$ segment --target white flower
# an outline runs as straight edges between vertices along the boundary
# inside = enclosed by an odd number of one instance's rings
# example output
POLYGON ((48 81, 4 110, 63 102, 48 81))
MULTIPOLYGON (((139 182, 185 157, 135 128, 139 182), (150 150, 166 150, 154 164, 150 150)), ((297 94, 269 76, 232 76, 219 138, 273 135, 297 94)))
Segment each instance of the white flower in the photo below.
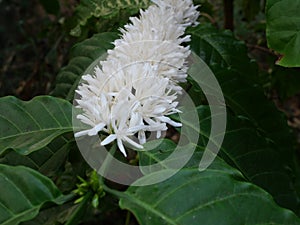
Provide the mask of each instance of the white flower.
POLYGON ((195 20, 197 20, 199 16, 199 12, 197 10, 198 6, 193 6, 193 1, 191 0, 151 0, 161 8, 164 8, 164 10, 169 10, 174 15, 177 22, 185 27, 189 26, 196 25, 199 23, 195 20))
POLYGON ((92 75, 86 75, 82 77, 83 82, 76 91, 80 98, 76 100, 78 108, 84 111, 76 117, 92 128, 75 133, 75 138, 85 135, 94 136, 101 130, 108 135, 100 144, 106 145, 116 140, 119 150, 126 156, 125 148, 123 144, 126 143, 136 148, 141 148, 146 141, 146 131, 157 132, 157 138, 161 137, 161 132, 167 130, 167 124, 174 126, 182 126, 166 116, 179 112, 176 108, 179 103, 175 101, 181 89, 177 82, 185 82, 187 67, 186 60, 190 53, 189 47, 184 47, 180 45, 190 40, 190 36, 184 36, 184 32, 187 26, 195 24, 199 14, 193 5, 191 0, 154 0, 154 4, 145 11, 140 11, 140 18, 130 18, 131 24, 126 25, 122 31, 122 38, 114 41, 115 49, 109 50, 106 60, 100 62, 100 67, 96 66, 92 75), (135 134, 138 138, 138 143, 132 139, 135 134))

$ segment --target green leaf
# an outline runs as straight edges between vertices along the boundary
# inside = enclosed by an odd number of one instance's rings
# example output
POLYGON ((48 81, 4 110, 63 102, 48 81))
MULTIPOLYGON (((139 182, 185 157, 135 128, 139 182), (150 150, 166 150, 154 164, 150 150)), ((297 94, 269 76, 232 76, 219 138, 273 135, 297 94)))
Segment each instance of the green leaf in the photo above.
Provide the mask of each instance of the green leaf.
POLYGON ((98 64, 100 60, 105 60, 107 50, 113 48, 112 42, 118 37, 117 33, 100 33, 102 34, 97 34, 92 37, 81 42, 73 46, 71 53, 71 58, 69 64, 60 71, 57 77, 56 84, 55 88, 51 94, 55 96, 64 98, 72 102, 74 95, 75 91, 80 80, 82 75, 84 75, 86 71, 98 64))
POLYGON ((77 225, 82 219, 84 215, 85 214, 89 204, 92 197, 92 193, 90 192, 88 192, 84 197, 82 201, 81 201, 79 205, 70 216, 70 217, 67 222, 66 225, 77 225))
POLYGON ((207 65, 211 67, 217 65, 223 68, 229 68, 235 71, 245 78, 252 80, 256 80, 255 74, 257 74, 257 65, 251 61, 247 55, 247 49, 244 42, 236 40, 233 36, 231 31, 219 31, 214 27, 210 25, 205 24, 201 24, 194 28, 188 28, 187 33, 192 35, 192 40, 190 44, 192 51, 205 61, 207 65))
MULTIPOLYGON (((285 153, 285 159, 292 158, 293 142, 293 137, 285 119, 283 113, 279 112, 273 103, 266 98, 263 91, 256 82, 258 75, 256 68, 248 57, 245 45, 241 42, 236 40, 231 33, 219 31, 210 26, 200 26, 190 30, 192 37, 191 48, 197 55, 203 59, 212 70, 220 85, 228 107, 235 115, 245 117, 251 120, 254 125, 261 134, 278 145, 280 150, 285 153)), ((197 76, 199 77, 204 76, 199 73, 199 68, 189 72, 194 73, 193 77, 197 76)))
POLYGON ((277 63, 278 64, 285 67, 300 67, 300 51, 299 53, 300 45, 300 13, 299 15, 300 7, 300 0, 267 0, 266 9, 266 17, 267 23, 266 34, 269 48, 273 49, 277 52, 282 55, 279 59, 277 63))
POLYGON ((68 154, 71 148, 75 149, 74 148, 75 141, 74 138, 70 138, 62 136, 60 136, 54 140, 49 144, 45 147, 28 155, 21 155, 14 151, 7 152, 4 157, 0 159, 0 163, 14 166, 21 165, 32 168, 49 177, 55 176, 58 171, 62 168, 68 156, 68 154))
POLYGON ((0 155, 4 153, 8 149, 13 149, 19 153, 25 155, 29 154, 46 146, 57 137, 68 132, 72 132, 72 105, 68 102, 64 100, 48 96, 42 96, 36 97, 30 101, 26 102, 11 96, 0 98, 0 155))
POLYGON ((54 225, 65 224, 71 216, 74 211, 80 206, 78 205, 74 205, 73 201, 62 205, 54 205, 54 206, 43 209, 41 209, 38 215, 32 220, 24 222, 22 222, 22 225, 54 225))
POLYGON ((41 207, 47 202, 53 202, 57 204, 61 204, 67 200, 56 187, 51 180, 45 177, 33 170, 22 166, 14 167, 0 164, 0 181, 1 185, 0 206, 0 225, 16 225, 21 222, 29 220, 35 217, 38 213, 41 207))
MULTIPOLYGON (((219 156, 223 158, 226 162, 240 171, 248 181, 260 186, 272 194, 277 202, 282 206, 297 211, 299 207, 299 198, 296 192, 294 176, 291 171, 287 162, 282 155, 277 146, 267 140, 258 134, 256 130, 249 121, 241 118, 237 118, 228 113, 227 122, 227 127, 224 140, 220 149, 219 156)), ((181 121, 186 130, 194 130, 200 134, 199 144, 202 148, 206 148, 209 137, 213 143, 222 133, 217 133, 215 137, 210 135, 211 125, 211 121, 214 116, 216 122, 222 117, 219 115, 211 115, 210 110, 208 106, 199 106, 197 109, 200 120, 200 132, 194 125, 183 120, 181 121)), ((142 165, 157 163, 161 164, 163 159, 166 159, 169 154, 173 152, 176 146, 172 141, 165 141, 158 147, 152 147, 158 144, 150 142, 145 144, 145 152, 138 153, 142 165)), ((199 163, 201 159, 193 156, 191 161, 199 163)), ((162 164, 162 168, 166 168, 166 164, 162 164)), ((188 118, 189 112, 186 112, 186 118, 188 118)))
MULTIPOLYGON (((290 170, 288 161, 283 158, 285 153, 280 151, 277 146, 258 134, 254 126, 247 120, 241 118, 237 118, 228 113, 227 116, 227 126, 224 140, 221 147, 219 155, 221 157, 229 164, 239 170, 248 181, 257 185, 263 188, 273 195, 278 204, 296 211, 299 206, 299 198, 296 193, 295 190, 294 178, 290 170)), ((210 111, 208 106, 199 106, 197 109, 200 120, 200 129, 201 138, 199 144, 203 148, 205 148, 209 137, 214 141, 214 137, 210 137, 211 123, 212 117, 218 117, 214 120, 218 121, 217 118, 221 115, 211 115, 210 111)), ((189 127, 189 129, 196 129, 193 124, 189 124, 182 120, 183 124, 189 127)))
POLYGON ((292 159, 293 149, 293 138, 291 130, 288 126, 286 118, 282 112, 278 111, 274 103, 268 100, 259 86, 240 77, 237 74, 230 70, 216 70, 215 74, 219 82, 226 100, 226 104, 236 115, 245 117, 249 119, 257 129, 260 134, 278 146, 280 151, 285 153, 282 158, 288 159, 292 159))
MULTIPOLYGON (((277 206, 270 195, 261 189, 251 184, 244 181, 240 173, 233 169, 217 158, 209 168, 200 173, 197 166, 182 169, 175 175, 166 181, 152 185, 139 187, 131 186, 121 197, 120 203, 121 208, 130 210, 134 214, 141 225, 155 225, 170 224, 177 225, 182 224, 197 225, 201 224, 210 225, 222 224, 226 225, 239 224, 276 224, 281 225, 300 224, 299 220, 292 212, 277 206)), ((135 183, 137 184, 146 180, 164 176, 168 170, 164 170, 146 175, 135 183)))
POLYGON ((82 0, 75 10, 75 14, 76 26, 71 30, 70 34, 77 37, 81 35, 82 27, 87 26, 87 21, 93 18, 100 18, 102 22, 106 19, 109 19, 111 26, 112 22, 111 19, 115 18, 120 21, 124 18, 123 20, 131 15, 138 13, 141 8, 147 8, 150 4, 150 0, 120 0, 116 1, 104 0, 82 0), (125 13, 125 16, 120 16, 125 13))
MULTIPOLYGON (((227 129, 222 147, 221 155, 226 161, 240 170, 248 180, 257 184, 269 191, 283 207, 287 207, 296 211, 298 208, 299 199, 295 192, 294 178, 293 137, 282 113, 277 110, 274 104, 265 97, 263 92, 256 82, 257 70, 251 70, 252 64, 246 53, 246 49, 243 43, 236 40, 230 35, 226 36, 224 32, 218 31, 213 27, 200 26, 190 30, 192 37, 191 48, 198 55, 210 66, 222 89, 228 109, 228 117, 227 129), (242 118, 239 122, 229 114, 242 118)), ((205 82, 205 74, 201 74, 202 69, 196 66, 190 69, 189 73, 194 77, 199 77, 198 81, 202 85, 208 86, 205 82)), ((201 124, 202 129, 201 134, 207 137, 210 132, 209 121, 205 121, 205 125, 201 124)), ((209 118, 209 114, 203 117, 202 113, 200 118, 209 118)), ((202 142, 202 146, 205 146, 205 142, 202 142)))

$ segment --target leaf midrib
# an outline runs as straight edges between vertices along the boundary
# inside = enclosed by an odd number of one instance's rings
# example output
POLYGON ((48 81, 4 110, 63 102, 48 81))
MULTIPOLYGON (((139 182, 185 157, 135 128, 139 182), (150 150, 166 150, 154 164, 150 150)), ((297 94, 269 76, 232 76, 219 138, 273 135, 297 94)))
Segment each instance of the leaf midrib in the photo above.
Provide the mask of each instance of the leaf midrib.
POLYGON ((2 137, 0 137, 0 141, 3 140, 5 140, 11 138, 15 138, 21 136, 25 136, 25 135, 38 133, 52 131, 60 131, 60 130, 65 133, 65 132, 69 132, 73 130, 73 127, 60 127, 58 128, 50 128, 38 130, 28 132, 24 132, 8 136, 2 137))
POLYGON ((133 195, 127 193, 123 193, 125 194, 121 197, 125 197, 128 201, 138 205, 148 211, 159 217, 164 219, 167 222, 172 225, 180 225, 176 223, 170 218, 166 215, 162 213, 158 210, 156 210, 149 204, 144 204, 146 203, 137 198, 133 195))
MULTIPOLYGON (((12 214, 16 216, 14 217, 13 217, 7 220, 3 223, 0 225, 8 225, 12 223, 10 222, 13 222, 19 218, 25 215, 30 213, 35 212, 36 215, 36 213, 45 202, 44 202, 40 205, 35 206, 30 209, 26 210, 21 213, 17 214, 12 214)), ((22 220, 25 221, 30 220, 30 218, 26 220, 22 220)))
POLYGON ((218 203, 231 199, 243 196, 247 197, 251 196, 252 197, 262 198, 262 196, 260 195, 244 192, 242 193, 234 193, 230 195, 221 198, 217 198, 215 199, 210 201, 198 206, 198 207, 192 209, 188 211, 176 218, 176 220, 180 220, 180 218, 182 218, 186 216, 191 213, 201 209, 212 205, 218 203))

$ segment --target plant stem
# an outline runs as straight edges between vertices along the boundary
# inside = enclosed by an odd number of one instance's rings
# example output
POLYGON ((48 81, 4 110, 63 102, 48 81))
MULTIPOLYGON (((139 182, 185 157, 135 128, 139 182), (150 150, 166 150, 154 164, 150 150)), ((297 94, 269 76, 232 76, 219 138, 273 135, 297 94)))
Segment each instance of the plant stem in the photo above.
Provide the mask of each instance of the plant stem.
POLYGON ((103 174, 99 180, 100 184, 104 185, 104 179, 108 170, 110 164, 114 157, 113 156, 115 153, 117 149, 117 143, 115 142, 113 142, 113 144, 104 161, 102 165, 99 169, 100 170, 97 170, 102 172, 99 174, 103 174))
POLYGON ((131 212, 129 211, 127 211, 126 219, 125 224, 125 225, 129 225, 131 216, 131 212))
POLYGON ((85 196, 81 203, 80 204, 72 214, 70 218, 66 223, 65 225, 77 225, 81 220, 83 216, 84 215, 88 205, 92 197, 93 194, 90 190, 85 196))

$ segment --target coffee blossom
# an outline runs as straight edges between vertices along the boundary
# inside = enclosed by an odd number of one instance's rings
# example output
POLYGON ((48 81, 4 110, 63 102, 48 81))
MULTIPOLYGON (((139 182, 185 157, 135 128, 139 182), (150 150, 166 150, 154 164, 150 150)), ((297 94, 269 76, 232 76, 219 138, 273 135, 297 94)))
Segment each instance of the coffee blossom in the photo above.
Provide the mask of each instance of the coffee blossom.
POLYGON ((126 156, 124 143, 141 149, 146 140, 146 131, 155 132, 158 139, 162 131, 167 131, 167 124, 177 127, 182 125, 171 120, 168 115, 180 112, 176 108, 178 104, 177 97, 181 92, 181 87, 177 84, 186 80, 188 67, 186 61, 190 53, 189 46, 185 47, 180 44, 190 41, 190 37, 183 35, 187 26, 194 25, 199 14, 193 5, 191 0, 153 0, 154 4, 144 11, 140 10, 140 18, 133 17, 129 19, 131 23, 121 29, 122 34, 121 38, 114 41, 115 48, 108 51, 107 59, 94 68, 94 73, 82 76, 83 81, 75 92, 80 96, 76 101, 77 107, 83 111, 76 118, 91 128, 75 133, 75 137, 86 135, 92 136, 101 131, 108 136, 100 143, 104 146, 116 140, 120 151, 126 156), (138 141, 132 140, 136 135, 138 141))

